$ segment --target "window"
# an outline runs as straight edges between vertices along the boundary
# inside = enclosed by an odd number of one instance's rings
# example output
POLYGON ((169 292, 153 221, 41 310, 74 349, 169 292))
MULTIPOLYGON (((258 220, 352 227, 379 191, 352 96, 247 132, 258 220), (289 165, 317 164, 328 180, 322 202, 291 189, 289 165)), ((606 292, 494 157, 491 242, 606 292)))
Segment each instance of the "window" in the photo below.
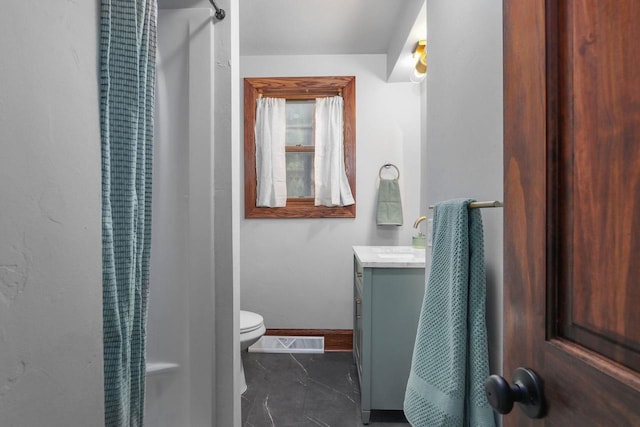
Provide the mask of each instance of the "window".
POLYGON ((315 99, 330 96, 342 95, 344 104, 344 161, 347 178, 353 197, 356 197, 355 186, 355 76, 341 77, 264 78, 244 78, 245 118, 244 147, 245 155, 245 218, 321 218, 332 217, 355 218, 355 205, 330 207, 324 206, 314 206, 314 121, 315 99), (286 99, 286 129, 285 144, 287 199, 285 207, 256 207, 256 180, 255 137, 256 101, 261 96, 286 99))
POLYGON ((286 131, 285 142, 286 164, 286 185, 289 203, 314 198, 314 185, 313 162, 315 152, 314 129, 314 118, 315 100, 286 100, 286 131))

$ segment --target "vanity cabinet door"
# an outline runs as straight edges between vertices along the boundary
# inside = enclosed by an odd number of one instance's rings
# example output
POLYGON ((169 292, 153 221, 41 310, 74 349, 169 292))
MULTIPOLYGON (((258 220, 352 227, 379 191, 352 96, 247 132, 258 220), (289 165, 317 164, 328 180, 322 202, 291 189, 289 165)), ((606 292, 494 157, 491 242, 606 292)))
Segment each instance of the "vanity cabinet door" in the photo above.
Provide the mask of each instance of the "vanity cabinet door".
POLYGON ((359 376, 362 418, 364 424, 369 423, 370 410, 402 410, 406 383, 408 378, 420 311, 424 294, 425 280, 424 268, 394 268, 362 267, 356 258, 354 259, 353 350, 359 376))
POLYGON ((371 294, 371 371, 371 409, 390 410, 401 410, 403 406, 405 391, 409 375, 420 311, 424 294, 424 269, 396 268, 373 268, 370 290, 371 294))

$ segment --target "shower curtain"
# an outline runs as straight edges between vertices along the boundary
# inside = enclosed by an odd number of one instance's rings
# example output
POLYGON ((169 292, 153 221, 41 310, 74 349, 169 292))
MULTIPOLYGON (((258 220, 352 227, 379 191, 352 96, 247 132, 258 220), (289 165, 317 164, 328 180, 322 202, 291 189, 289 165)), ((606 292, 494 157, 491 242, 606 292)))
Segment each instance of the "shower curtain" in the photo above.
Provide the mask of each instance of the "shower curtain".
POLYGON ((102 155, 102 201, 103 313, 105 426, 142 426, 144 413, 146 323, 151 235, 151 188, 157 4, 157 0, 101 0, 100 67, 100 100, 102 155))

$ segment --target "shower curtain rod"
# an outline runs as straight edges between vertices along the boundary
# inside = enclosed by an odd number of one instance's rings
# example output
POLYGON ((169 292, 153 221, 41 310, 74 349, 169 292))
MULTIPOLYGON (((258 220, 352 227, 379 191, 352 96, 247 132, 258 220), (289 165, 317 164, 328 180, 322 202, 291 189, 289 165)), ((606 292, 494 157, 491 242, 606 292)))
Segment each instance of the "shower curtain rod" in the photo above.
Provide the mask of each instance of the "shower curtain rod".
POLYGON ((222 20, 224 19, 226 15, 224 10, 220 8, 218 8, 214 1, 215 0, 210 0, 211 5, 214 7, 215 11, 216 11, 215 16, 218 20, 222 20))
MULTIPOLYGON (((472 209, 475 208, 487 208, 502 207, 505 205, 500 201, 484 201, 480 202, 472 202, 467 206, 472 209)), ((434 209, 434 205, 430 205, 428 209, 434 209)))

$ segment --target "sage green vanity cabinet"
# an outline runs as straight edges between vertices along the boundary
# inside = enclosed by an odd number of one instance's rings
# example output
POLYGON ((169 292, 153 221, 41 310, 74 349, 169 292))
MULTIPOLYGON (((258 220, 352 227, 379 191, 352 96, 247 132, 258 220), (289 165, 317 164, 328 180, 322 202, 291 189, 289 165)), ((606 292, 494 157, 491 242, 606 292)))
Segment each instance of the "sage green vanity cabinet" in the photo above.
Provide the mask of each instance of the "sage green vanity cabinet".
POLYGON ((363 424, 368 424, 371 410, 402 410, 406 385, 408 378, 419 317, 424 293, 425 283, 424 250, 422 253, 422 262, 410 262, 401 256, 391 257, 382 257, 381 263, 367 257, 367 249, 382 247, 354 247, 354 327, 353 352, 360 383, 362 419, 363 424))

